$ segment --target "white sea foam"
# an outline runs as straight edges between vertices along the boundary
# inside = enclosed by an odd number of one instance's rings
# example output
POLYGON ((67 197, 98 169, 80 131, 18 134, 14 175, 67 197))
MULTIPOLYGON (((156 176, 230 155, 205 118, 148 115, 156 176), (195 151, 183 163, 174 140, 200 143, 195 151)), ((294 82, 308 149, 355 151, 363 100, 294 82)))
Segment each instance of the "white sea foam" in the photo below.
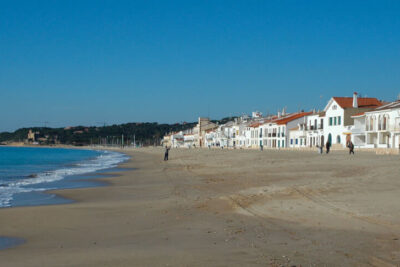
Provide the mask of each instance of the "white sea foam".
POLYGON ((106 151, 101 151, 99 156, 93 159, 87 160, 70 167, 66 167, 38 174, 33 178, 20 179, 0 186, 0 207, 6 207, 10 206, 14 195, 18 193, 49 190, 54 188, 45 187, 41 188, 40 184, 49 183, 63 179, 68 176, 85 174, 105 169, 114 168, 120 163, 128 159, 128 156, 121 153, 106 151), (35 185, 35 187, 29 187, 35 185))

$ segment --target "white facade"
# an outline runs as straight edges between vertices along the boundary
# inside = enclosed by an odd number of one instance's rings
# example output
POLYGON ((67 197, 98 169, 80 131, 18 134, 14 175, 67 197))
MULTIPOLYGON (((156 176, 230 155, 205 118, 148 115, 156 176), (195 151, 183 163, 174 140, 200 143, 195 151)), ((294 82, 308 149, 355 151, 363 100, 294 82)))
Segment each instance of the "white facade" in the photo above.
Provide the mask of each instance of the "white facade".
POLYGON ((359 113, 369 111, 379 107, 383 104, 375 98, 358 98, 357 93, 354 93, 353 97, 332 97, 325 108, 324 131, 324 138, 325 142, 329 141, 333 146, 337 145, 344 148, 349 140, 355 139, 352 136, 352 131, 354 123, 354 119, 353 116, 359 113))
POLYGON ((289 130, 289 137, 288 146, 292 148, 295 148, 306 147, 306 133, 304 125, 299 126, 289 130))
POLYGON ((366 147, 366 136, 365 113, 360 113, 362 114, 357 114, 353 116, 354 122, 353 126, 351 130, 352 136, 352 140, 351 140, 356 148, 361 148, 366 147))
POLYGON ((328 103, 324 111, 325 111, 324 130, 324 141, 327 142, 329 141, 332 145, 337 144, 345 146, 346 142, 346 137, 344 133, 348 130, 343 124, 344 116, 344 109, 332 98, 328 103))
POLYGON ((184 136, 182 131, 180 131, 180 132, 172 134, 171 134, 170 138, 171 146, 174 148, 183 147, 184 145, 184 136))
POLYGON ((184 142, 184 146, 189 148, 195 146, 196 143, 195 136, 194 134, 186 134, 183 136, 184 142))
POLYGON ((396 101, 378 108, 372 111, 365 112, 365 147, 384 148, 399 148, 400 140, 400 101, 396 101))
POLYGON ((298 113, 294 113, 281 117, 274 118, 274 119, 263 124, 262 129, 263 129, 262 142, 265 148, 282 148, 289 147, 289 129, 296 127, 304 122, 304 117, 311 113, 300 112, 298 113))
POLYGON ((311 147, 324 146, 325 144, 324 133, 324 129, 325 113, 321 112, 323 113, 314 113, 305 117, 306 143, 307 146, 311 147))

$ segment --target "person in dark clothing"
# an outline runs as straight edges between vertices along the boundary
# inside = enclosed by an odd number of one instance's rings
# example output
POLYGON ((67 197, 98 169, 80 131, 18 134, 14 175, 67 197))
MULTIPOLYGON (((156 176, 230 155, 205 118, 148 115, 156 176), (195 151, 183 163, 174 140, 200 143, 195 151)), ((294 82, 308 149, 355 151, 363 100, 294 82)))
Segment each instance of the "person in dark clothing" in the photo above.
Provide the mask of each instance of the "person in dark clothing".
POLYGON ((166 145, 165 150, 164 161, 168 161, 168 156, 170 148, 169 149, 166 145))
POLYGON ((354 145, 350 140, 348 146, 349 150, 349 154, 354 154, 354 145))
POLYGON ((326 153, 327 155, 330 151, 331 143, 328 141, 326 144, 326 153))

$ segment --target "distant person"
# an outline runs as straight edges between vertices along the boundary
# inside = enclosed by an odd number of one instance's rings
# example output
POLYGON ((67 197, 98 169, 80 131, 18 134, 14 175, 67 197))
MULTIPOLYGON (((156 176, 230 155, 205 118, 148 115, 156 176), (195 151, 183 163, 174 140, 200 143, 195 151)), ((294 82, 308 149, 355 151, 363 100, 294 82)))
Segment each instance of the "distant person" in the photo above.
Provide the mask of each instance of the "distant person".
POLYGON ((168 157, 170 148, 169 149, 166 145, 165 150, 164 161, 168 161, 168 157))
POLYGON ((263 151, 263 144, 260 144, 260 151, 263 151))
POLYGON ((326 154, 329 154, 331 145, 332 144, 328 141, 327 140, 326 147, 326 154))
POLYGON ((354 143, 353 145, 352 141, 349 141, 348 147, 349 149, 349 154, 353 154, 354 156, 354 143))

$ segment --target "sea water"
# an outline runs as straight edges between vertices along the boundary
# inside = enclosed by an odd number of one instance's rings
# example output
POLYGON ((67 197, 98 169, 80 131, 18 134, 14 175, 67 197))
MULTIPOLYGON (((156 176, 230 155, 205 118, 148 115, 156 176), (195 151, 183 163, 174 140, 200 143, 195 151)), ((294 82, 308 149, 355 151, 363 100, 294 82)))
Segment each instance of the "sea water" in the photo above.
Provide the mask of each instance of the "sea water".
POLYGON ((95 186, 95 183, 87 180, 89 174, 102 170, 114 168, 120 163, 128 159, 126 155, 116 152, 79 149, 47 148, 17 147, 0 147, 0 208, 5 207, 67 203, 71 201, 52 194, 43 193, 46 191, 54 189, 73 188, 80 187, 95 186))

